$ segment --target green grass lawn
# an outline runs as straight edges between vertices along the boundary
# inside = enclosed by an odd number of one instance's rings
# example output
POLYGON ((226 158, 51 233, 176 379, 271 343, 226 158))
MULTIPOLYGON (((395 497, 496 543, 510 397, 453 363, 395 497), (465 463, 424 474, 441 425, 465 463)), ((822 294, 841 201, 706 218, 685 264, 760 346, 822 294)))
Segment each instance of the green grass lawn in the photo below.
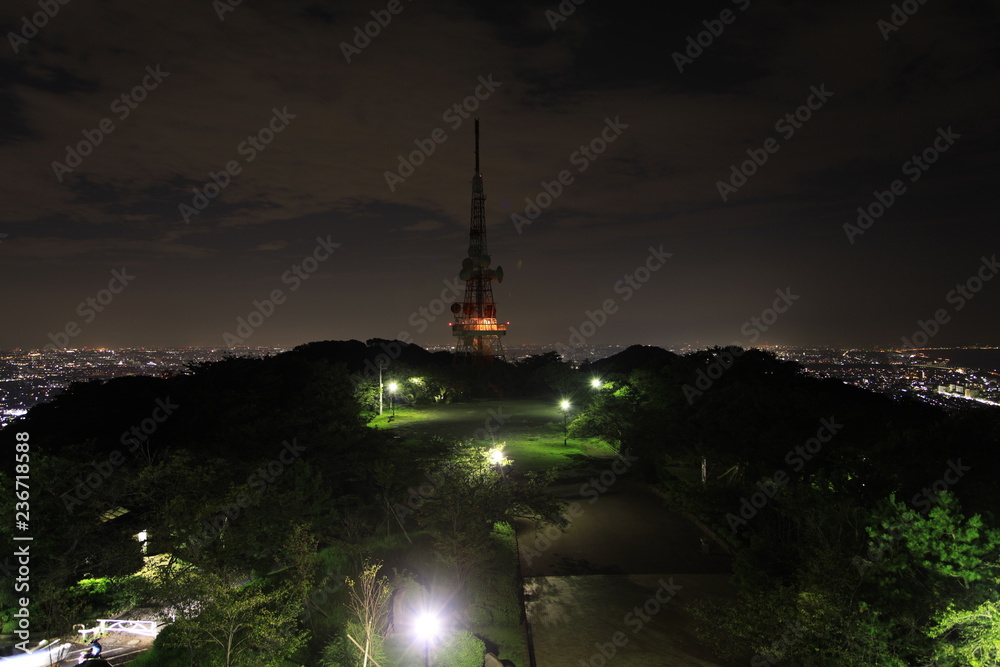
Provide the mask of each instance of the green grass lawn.
POLYGON ((580 447, 578 443, 572 440, 564 445, 562 436, 536 435, 506 440, 503 449, 507 457, 512 460, 512 470, 517 473, 538 472, 578 466, 581 458, 586 456, 585 449, 580 447))
POLYGON ((394 418, 390 408, 385 408, 383 415, 377 415, 375 418, 368 422, 368 426, 375 428, 396 428, 431 418, 433 415, 433 407, 396 406, 394 418))
POLYGON ((588 459, 606 459, 615 455, 608 445, 598 439, 569 437, 564 446, 563 422, 562 413, 551 402, 534 399, 514 399, 499 401, 481 401, 412 408, 397 408, 397 418, 390 423, 386 415, 379 416, 369 424, 374 427, 394 429, 407 442, 415 442, 433 437, 462 442, 481 447, 503 446, 505 454, 512 460, 513 470, 518 473, 565 468, 578 468, 586 464, 588 459))

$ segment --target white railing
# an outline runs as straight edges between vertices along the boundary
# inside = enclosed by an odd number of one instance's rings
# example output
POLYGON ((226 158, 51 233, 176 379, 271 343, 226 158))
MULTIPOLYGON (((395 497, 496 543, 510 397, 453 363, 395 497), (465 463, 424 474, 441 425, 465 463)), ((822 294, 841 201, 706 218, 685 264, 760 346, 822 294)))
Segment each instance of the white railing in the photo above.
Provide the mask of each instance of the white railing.
POLYGON ((140 635, 152 637, 156 637, 158 633, 157 627, 158 623, 153 621, 114 619, 97 619, 98 626, 92 628, 79 630, 80 634, 116 632, 120 632, 140 635))

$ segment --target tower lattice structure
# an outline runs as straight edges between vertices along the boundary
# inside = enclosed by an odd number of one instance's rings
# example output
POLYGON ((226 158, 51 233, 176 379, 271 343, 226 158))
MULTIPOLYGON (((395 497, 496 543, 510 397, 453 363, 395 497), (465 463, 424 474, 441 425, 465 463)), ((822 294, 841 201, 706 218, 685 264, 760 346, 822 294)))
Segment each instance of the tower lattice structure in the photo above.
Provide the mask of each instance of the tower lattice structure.
POLYGON ((472 194, 469 249, 467 257, 463 260, 459 278, 466 282, 464 301, 452 304, 451 309, 455 319, 451 326, 453 335, 457 338, 456 351, 458 359, 485 361, 504 358, 502 339, 507 330, 507 323, 500 323, 497 319, 492 287, 493 280, 503 281, 503 267, 491 268, 491 258, 488 252, 485 215, 485 196, 479 158, 479 119, 475 119, 475 170, 472 183, 472 194))

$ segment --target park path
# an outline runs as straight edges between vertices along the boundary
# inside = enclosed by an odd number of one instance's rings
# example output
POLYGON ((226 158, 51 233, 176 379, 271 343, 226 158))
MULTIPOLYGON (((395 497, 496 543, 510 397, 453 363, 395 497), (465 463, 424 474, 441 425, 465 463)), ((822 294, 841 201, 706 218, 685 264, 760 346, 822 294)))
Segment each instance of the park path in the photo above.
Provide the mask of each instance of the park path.
POLYGON ((737 664, 718 657, 713 649, 697 639, 691 607, 704 601, 732 597, 736 591, 730 582, 730 559, 711 542, 709 554, 703 551, 701 531, 683 516, 665 509, 662 499, 628 476, 619 477, 610 485, 602 484, 601 472, 609 480, 612 460, 597 466, 592 477, 581 478, 555 488, 568 505, 564 515, 570 522, 564 533, 552 527, 542 531, 526 520, 516 526, 536 665, 543 667, 603 665, 613 662, 630 667, 726 667, 737 664))
MULTIPOLYGON (((730 667, 736 664, 719 658, 713 648, 697 640, 691 607, 699 602, 733 596, 729 558, 712 543, 705 553, 700 530, 682 515, 665 509, 663 501, 629 471, 632 466, 605 449, 592 448, 568 467, 553 490, 566 504, 567 530, 539 530, 532 522, 522 521, 516 525, 533 653, 536 667, 583 667, 616 664, 629 667, 730 667)), ((505 442, 516 471, 521 440, 550 430, 561 416, 554 406, 538 400, 508 400, 443 406, 409 425, 401 422, 396 428, 414 434, 431 433, 469 440, 493 414, 505 417, 493 436, 505 442)))
POLYGON ((536 665, 540 667, 600 667, 614 664, 623 667, 729 667, 738 664, 718 659, 712 650, 699 642, 693 633, 693 623, 688 607, 697 600, 728 595, 727 577, 718 575, 651 575, 600 575, 554 576, 526 578, 524 583, 536 665))

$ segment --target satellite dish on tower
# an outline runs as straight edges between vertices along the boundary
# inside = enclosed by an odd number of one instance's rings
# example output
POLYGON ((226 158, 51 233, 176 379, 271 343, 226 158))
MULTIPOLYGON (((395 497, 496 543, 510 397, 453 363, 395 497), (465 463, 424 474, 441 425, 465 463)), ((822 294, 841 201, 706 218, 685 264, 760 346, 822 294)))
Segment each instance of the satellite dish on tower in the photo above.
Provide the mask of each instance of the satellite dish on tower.
POLYGON ((452 304, 450 308, 452 313, 456 315, 461 311, 462 307, 458 302, 452 304))
POLYGON ((468 257, 463 259, 462 264, 462 268, 465 269, 471 269, 473 265, 473 260, 468 257))
POLYGON ((459 274, 459 278, 464 281, 469 281, 472 277, 472 270, 469 268, 463 268, 459 274))
POLYGON ((502 283, 504 274, 503 270, 501 266, 498 266, 495 271, 496 279, 497 277, 498 282, 502 283))

